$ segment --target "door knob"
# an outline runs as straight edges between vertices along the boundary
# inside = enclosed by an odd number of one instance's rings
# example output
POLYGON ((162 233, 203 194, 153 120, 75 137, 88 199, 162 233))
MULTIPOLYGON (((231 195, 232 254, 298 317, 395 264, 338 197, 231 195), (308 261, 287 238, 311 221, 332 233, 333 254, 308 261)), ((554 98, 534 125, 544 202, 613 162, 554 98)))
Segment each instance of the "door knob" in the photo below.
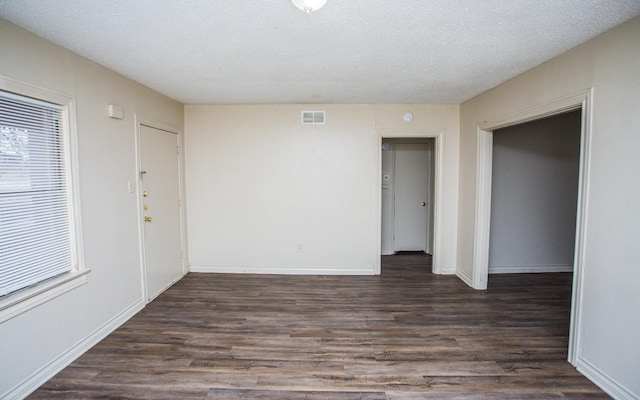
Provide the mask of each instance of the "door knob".
POLYGON ((422 202, 421 205, 422 207, 426 207, 426 202, 422 202))
POLYGON ((148 216, 145 216, 144 219, 145 222, 147 222, 151 223, 152 221, 152 217, 148 216))

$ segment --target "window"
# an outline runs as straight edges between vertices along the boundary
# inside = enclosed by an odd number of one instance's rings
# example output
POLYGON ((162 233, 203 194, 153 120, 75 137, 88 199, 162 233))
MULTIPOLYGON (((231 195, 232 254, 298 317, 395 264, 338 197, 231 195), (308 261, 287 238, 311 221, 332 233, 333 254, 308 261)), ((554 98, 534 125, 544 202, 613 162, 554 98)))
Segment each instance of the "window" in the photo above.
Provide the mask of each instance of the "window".
POLYGON ((76 286, 67 284, 80 274, 77 235, 75 220, 72 171, 70 167, 70 135, 69 100, 45 101, 0 90, 0 321, 14 316, 26 309, 24 304, 17 308, 8 309, 24 300, 30 300, 28 308, 76 286))

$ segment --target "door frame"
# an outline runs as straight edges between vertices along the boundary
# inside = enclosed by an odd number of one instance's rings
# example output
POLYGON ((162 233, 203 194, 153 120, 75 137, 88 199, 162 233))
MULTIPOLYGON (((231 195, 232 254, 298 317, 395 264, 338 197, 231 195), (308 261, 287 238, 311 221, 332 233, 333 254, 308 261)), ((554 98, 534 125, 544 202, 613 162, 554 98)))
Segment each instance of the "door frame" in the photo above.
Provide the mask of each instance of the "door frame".
POLYGON ((380 275, 381 271, 381 251, 382 229, 382 209, 381 188, 383 183, 382 174, 382 144, 384 139, 426 139, 430 138, 434 139, 433 144, 433 200, 433 216, 432 221, 433 227, 432 250, 432 272, 435 274, 442 274, 441 254, 443 233, 441 216, 443 196, 443 181, 444 161, 445 131, 444 130, 432 133, 420 133, 416 134, 390 133, 382 135, 377 135, 376 139, 374 160, 378 163, 374 169, 376 186, 374 212, 375 227, 374 240, 374 274, 380 275))
POLYGON ((480 123, 477 128, 476 202, 472 281, 471 286, 475 289, 483 290, 487 288, 490 230, 491 190, 493 138, 493 131, 499 129, 580 109, 582 109, 578 192, 574 257, 572 296, 568 353, 568 361, 575 366, 580 350, 580 333, 579 329, 582 312, 583 272, 586 247, 585 238, 587 226, 587 199, 590 169, 591 142, 592 88, 574 94, 492 120, 480 123))
POLYGON ((178 145, 180 150, 178 156, 178 169, 180 201, 180 235, 181 241, 182 263, 181 267, 182 273, 181 277, 187 273, 188 260, 187 249, 187 239, 185 206, 184 167, 184 139, 182 130, 170 124, 158 120, 135 114, 134 117, 135 131, 136 175, 137 215, 138 216, 139 248, 141 279, 141 290, 143 298, 147 304, 154 299, 148 297, 147 273, 145 251, 144 216, 142 189, 142 152, 140 134, 141 126, 144 126, 168 132, 177 135, 178 145))
POLYGON ((425 252, 432 255, 434 254, 433 245, 433 235, 434 219, 435 215, 434 210, 435 199, 434 195, 435 189, 435 175, 434 171, 435 167, 435 140, 427 143, 429 149, 427 154, 428 158, 427 162, 429 167, 428 175, 427 196, 427 201, 430 203, 428 220, 429 222, 427 226, 426 236, 427 240, 425 248, 425 252))

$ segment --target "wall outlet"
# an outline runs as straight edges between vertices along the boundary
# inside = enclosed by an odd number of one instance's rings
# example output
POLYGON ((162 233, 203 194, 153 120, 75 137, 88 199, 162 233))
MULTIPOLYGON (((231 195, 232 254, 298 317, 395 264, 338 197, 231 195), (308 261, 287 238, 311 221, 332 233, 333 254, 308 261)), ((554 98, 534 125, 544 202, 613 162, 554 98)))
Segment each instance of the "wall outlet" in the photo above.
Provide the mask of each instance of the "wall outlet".
POLYGON ((304 251, 304 244, 300 243, 299 242, 296 246, 297 252, 299 253, 303 253, 304 251))

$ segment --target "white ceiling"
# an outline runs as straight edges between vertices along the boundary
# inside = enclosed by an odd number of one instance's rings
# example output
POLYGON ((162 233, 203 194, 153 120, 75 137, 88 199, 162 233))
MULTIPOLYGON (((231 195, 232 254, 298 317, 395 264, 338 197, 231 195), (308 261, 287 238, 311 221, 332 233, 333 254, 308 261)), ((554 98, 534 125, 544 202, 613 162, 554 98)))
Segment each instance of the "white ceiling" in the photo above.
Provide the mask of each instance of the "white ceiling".
POLYGON ((330 0, 323 9, 308 15, 295 8, 288 0, 0 0, 0 16, 183 103, 231 104, 246 103, 459 103, 499 84, 639 14, 640 0, 330 0))

